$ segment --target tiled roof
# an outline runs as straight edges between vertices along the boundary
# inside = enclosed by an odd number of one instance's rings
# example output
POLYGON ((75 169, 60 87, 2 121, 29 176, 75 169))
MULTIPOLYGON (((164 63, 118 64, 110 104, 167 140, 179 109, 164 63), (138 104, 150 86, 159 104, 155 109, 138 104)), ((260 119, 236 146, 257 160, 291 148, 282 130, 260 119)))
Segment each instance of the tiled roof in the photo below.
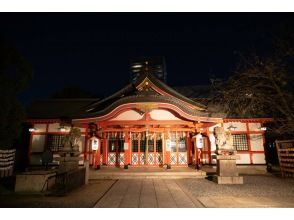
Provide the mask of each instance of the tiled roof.
POLYGON ((209 91, 207 86, 178 87, 174 89, 164 83, 151 74, 142 74, 135 83, 130 83, 122 89, 110 96, 101 100, 97 99, 48 99, 35 101, 28 109, 28 118, 35 119, 81 118, 100 116, 108 113, 121 104, 133 102, 160 102, 172 104, 178 107, 191 115, 205 116, 209 115, 206 109, 206 105, 196 101, 208 95, 209 91), (142 83, 147 77, 155 86, 171 96, 166 96, 150 91, 138 91, 136 87, 142 83), (195 106, 195 109, 186 106, 183 102, 189 103, 190 105, 195 106))
POLYGON ((80 117, 80 116, 84 111, 84 107, 98 100, 99 99, 45 99, 41 100, 38 100, 34 102, 28 107, 27 112, 27 118, 32 119, 46 119, 51 118, 49 119, 68 118, 73 118, 80 117))

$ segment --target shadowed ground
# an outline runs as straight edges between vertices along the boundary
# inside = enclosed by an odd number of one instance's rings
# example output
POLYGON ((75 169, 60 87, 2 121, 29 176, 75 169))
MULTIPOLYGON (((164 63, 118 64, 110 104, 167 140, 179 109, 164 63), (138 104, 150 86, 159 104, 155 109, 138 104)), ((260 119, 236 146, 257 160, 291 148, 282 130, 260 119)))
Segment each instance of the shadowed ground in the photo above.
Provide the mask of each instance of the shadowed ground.
POLYGON ((89 184, 71 192, 71 193, 66 196, 49 196, 37 194, 33 195, 19 194, 14 194, 0 195, 0 207, 23 207, 54 208, 84 208, 93 207, 97 203, 98 199, 102 197, 116 180, 104 180, 102 181, 98 180, 90 181, 89 184))

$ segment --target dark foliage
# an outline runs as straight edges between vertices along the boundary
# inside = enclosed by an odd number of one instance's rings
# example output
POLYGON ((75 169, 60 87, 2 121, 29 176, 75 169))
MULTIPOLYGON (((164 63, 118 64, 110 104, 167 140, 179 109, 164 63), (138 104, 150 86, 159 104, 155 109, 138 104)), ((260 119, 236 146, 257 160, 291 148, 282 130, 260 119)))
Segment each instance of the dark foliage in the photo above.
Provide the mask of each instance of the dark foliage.
POLYGON ((30 65, 20 53, 16 49, 2 45, 0 45, 0 101, 1 105, 0 112, 0 148, 11 148, 13 143, 19 136, 22 128, 22 124, 25 118, 25 112, 23 107, 17 97, 26 87, 29 80, 32 76, 32 69, 30 65))

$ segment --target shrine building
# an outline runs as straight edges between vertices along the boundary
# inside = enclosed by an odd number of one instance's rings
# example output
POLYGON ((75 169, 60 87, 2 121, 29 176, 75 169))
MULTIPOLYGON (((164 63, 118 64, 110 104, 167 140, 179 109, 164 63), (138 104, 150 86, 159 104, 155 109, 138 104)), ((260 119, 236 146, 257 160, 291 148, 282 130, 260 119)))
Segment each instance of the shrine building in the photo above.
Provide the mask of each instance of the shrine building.
POLYGON ((199 155, 202 164, 213 164, 217 163, 213 157, 216 149, 215 138, 213 131, 216 126, 223 127, 225 131, 230 131, 233 136, 233 143, 240 158, 236 163, 250 165, 265 164, 265 131, 264 124, 270 119, 264 118, 224 118, 210 112, 205 105, 189 98, 167 85, 165 71, 159 66, 134 62, 130 83, 112 95, 101 100, 97 99, 60 99, 40 100, 33 103, 29 108, 27 121, 30 125, 29 161, 31 165, 37 165, 42 163, 41 156, 46 149, 50 149, 54 153, 54 158, 58 157, 58 153, 62 148, 63 138, 69 131, 71 126, 80 128, 82 136, 79 143, 80 159, 80 164, 89 159, 91 165, 96 168, 102 166, 123 166, 128 165, 134 167, 149 166, 160 167, 168 164, 172 167, 195 165, 198 161, 199 155))

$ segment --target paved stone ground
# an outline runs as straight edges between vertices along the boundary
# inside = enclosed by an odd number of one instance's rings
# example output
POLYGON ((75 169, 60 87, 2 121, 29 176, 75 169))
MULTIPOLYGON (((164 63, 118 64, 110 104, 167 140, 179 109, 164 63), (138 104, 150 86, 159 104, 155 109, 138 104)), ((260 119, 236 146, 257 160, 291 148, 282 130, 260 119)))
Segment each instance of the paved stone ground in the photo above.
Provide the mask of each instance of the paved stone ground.
POLYGON ((244 185, 218 185, 213 182, 206 179, 141 179, 99 180, 91 180, 89 184, 78 189, 63 197, 38 195, 12 194, 0 195, 0 207, 73 207, 150 207, 171 207, 210 207, 225 207, 229 208, 234 207, 290 207, 294 208, 294 179, 284 179, 268 175, 266 176, 244 176, 244 185))
POLYGON ((244 185, 218 185, 206 179, 179 179, 175 180, 159 179, 132 179, 128 180, 122 179, 118 180, 106 194, 97 203, 94 207, 110 207, 115 208, 122 207, 146 207, 150 208, 157 207, 163 208, 168 207, 202 207, 210 207, 208 208, 219 207, 229 208, 238 207, 294 207, 294 179, 283 179, 271 176, 244 176, 244 185))

